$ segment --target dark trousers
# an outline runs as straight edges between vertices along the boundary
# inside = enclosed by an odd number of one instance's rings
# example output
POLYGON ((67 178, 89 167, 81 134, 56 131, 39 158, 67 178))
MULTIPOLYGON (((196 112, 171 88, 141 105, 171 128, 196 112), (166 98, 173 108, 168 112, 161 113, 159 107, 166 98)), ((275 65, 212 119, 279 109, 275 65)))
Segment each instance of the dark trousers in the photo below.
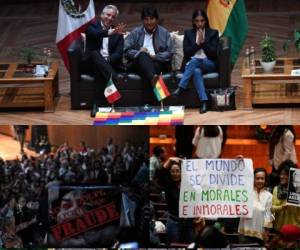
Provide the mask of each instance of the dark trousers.
POLYGON ((132 66, 132 70, 133 70, 138 74, 145 78, 148 83, 151 83, 151 79, 152 80, 154 75, 157 74, 168 71, 169 67, 169 62, 161 62, 155 61, 151 58, 149 54, 145 52, 141 52, 134 60, 132 66))
POLYGON ((96 87, 95 85, 94 103, 98 105, 103 104, 104 92, 105 87, 111 76, 112 76, 112 79, 116 79, 116 74, 114 70, 112 65, 101 55, 99 51, 88 51, 86 57, 86 63, 92 70, 95 77, 96 87))

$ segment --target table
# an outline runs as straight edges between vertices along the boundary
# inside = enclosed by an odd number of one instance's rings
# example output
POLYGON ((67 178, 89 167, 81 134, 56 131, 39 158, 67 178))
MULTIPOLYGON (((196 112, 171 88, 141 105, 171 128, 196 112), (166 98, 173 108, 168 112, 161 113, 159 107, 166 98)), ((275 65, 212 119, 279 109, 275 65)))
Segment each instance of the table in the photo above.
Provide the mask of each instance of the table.
POLYGON ((29 73, 25 71, 25 65, 21 63, 16 62, 12 62, 8 63, 2 62, 0 65, 0 108, 9 108, 32 107, 43 107, 45 112, 54 112, 55 108, 54 104, 59 92, 58 85, 58 74, 59 62, 51 62, 49 72, 47 76, 43 77, 36 77, 30 71, 29 73))
POLYGON ((296 103, 300 103, 300 76, 291 76, 291 70, 300 68, 300 58, 278 58, 275 66, 272 73, 264 73, 259 60, 255 60, 255 73, 250 75, 250 69, 245 67, 245 61, 243 64, 242 70, 243 88, 244 86, 243 99, 244 109, 252 109, 252 104, 276 104, 280 103, 285 104, 296 103))

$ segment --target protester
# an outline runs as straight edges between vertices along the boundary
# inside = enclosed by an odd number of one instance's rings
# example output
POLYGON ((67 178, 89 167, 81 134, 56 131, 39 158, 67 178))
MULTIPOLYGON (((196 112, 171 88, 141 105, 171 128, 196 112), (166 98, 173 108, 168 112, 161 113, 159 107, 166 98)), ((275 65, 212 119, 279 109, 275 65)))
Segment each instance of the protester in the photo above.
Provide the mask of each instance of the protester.
POLYGON ((288 186, 289 174, 290 169, 297 166, 290 160, 286 160, 280 164, 278 168, 278 172, 280 180, 280 183, 275 187, 273 192, 272 207, 272 211, 275 217, 274 225, 274 229, 278 231, 286 224, 290 224, 295 225, 299 227, 300 225, 300 207, 294 206, 287 203, 288 186))
MULTIPOLYGON (((80 184, 88 185, 92 184, 99 185, 112 185, 119 186, 122 193, 127 193, 132 204, 128 207, 135 218, 130 226, 137 228, 138 231, 145 233, 147 223, 146 219, 142 224, 142 218, 146 217, 142 211, 148 202, 147 189, 150 186, 147 184, 149 173, 148 156, 148 152, 142 151, 144 147, 133 145, 129 143, 126 144, 126 153, 122 154, 123 148, 117 151, 115 146, 115 150, 108 150, 105 146, 104 150, 97 152, 82 142, 78 151, 74 149, 66 142, 60 146, 56 152, 42 154, 36 158, 29 158, 24 154, 21 159, 9 161, 0 160, 0 171, 4 176, 0 177, 5 181, 0 181, 0 221, 6 223, 7 227, 2 227, 0 222, 0 242, 4 247, 7 242, 8 231, 17 227, 15 226, 29 224, 19 232, 13 231, 16 240, 14 246, 11 242, 12 247, 19 246, 29 247, 38 246, 43 246, 48 224, 48 193, 47 188, 54 187, 59 185, 80 184), (16 209, 16 198, 18 202, 16 209)), ((140 234, 134 237, 139 241, 141 246, 147 246, 145 237, 140 234)), ((49 199, 54 200, 57 196, 56 189, 51 188, 55 192, 49 192, 49 199)))
POLYGON ((166 225, 167 238, 169 243, 186 243, 188 244, 192 242, 194 238, 194 230, 193 219, 189 219, 179 218, 179 201, 181 178, 181 159, 174 157, 170 157, 165 163, 162 168, 159 169, 157 175, 159 184, 164 188, 166 199, 168 214, 166 225))
POLYGON ((264 244, 263 240, 267 239, 268 232, 267 230, 272 227, 272 223, 273 219, 271 211, 272 201, 272 194, 265 189, 267 182, 267 171, 263 168, 258 168, 254 170, 254 190, 253 213, 252 218, 240 218, 239 227, 238 232, 244 235, 244 242, 251 243, 259 243, 262 247, 264 244))
POLYGON ((216 125, 207 125, 205 126, 198 126, 195 132, 195 134, 192 142, 195 147, 196 147, 196 151, 195 152, 198 158, 204 158, 202 159, 211 158, 218 158, 221 154, 223 138, 223 132, 221 127, 216 125))

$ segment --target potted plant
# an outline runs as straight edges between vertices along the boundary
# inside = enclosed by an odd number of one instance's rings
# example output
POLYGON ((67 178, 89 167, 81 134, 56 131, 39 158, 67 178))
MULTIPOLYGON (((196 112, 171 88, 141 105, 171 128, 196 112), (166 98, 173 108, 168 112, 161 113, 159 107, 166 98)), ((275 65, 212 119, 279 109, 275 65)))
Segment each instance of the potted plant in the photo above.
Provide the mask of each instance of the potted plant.
POLYGON ((292 39, 288 39, 284 44, 283 46, 283 50, 286 52, 290 46, 292 42, 294 45, 297 53, 300 53, 300 28, 299 30, 295 30, 294 33, 294 37, 292 39))
POLYGON ((272 39, 267 33, 261 42, 260 41, 260 46, 262 50, 262 57, 261 64, 263 68, 265 73, 271 73, 276 63, 275 44, 273 39, 272 39))
POLYGON ((36 55, 36 53, 34 49, 30 47, 26 47, 22 49, 21 48, 20 55, 21 59, 25 62, 25 66, 24 67, 25 71, 32 71, 33 65, 32 66, 32 61, 35 59, 36 55))

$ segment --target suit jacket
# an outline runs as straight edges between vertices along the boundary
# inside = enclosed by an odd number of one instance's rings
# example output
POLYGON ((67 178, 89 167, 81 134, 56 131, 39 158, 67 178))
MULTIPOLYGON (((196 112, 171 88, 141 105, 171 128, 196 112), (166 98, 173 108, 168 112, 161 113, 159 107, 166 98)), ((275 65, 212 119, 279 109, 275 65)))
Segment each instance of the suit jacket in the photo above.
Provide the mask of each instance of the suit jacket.
MULTIPOLYGON (((103 37, 108 37, 108 30, 103 30, 102 26, 100 21, 96 21, 89 24, 86 30, 86 51, 87 55, 90 51, 98 50, 99 52, 102 48, 103 37)), ((112 66, 114 66, 118 67, 122 66, 123 51, 124 45, 124 39, 122 35, 116 34, 112 34, 114 35, 109 36, 108 42, 108 46, 109 56, 108 60, 112 66)))
POLYGON ((194 56, 197 51, 201 49, 203 49, 208 59, 215 61, 216 61, 218 52, 219 40, 219 38, 218 31, 213 29, 205 29, 205 39, 204 43, 200 45, 196 44, 196 29, 185 30, 183 45, 184 57, 184 64, 190 60, 192 56, 194 56))
MULTIPOLYGON (((161 26, 157 26, 155 33, 153 36, 153 46, 156 54, 154 60, 165 63, 170 63, 172 58, 173 52, 173 45, 172 40, 170 34, 168 30, 161 26)), ((125 51, 127 59, 132 60, 138 55, 139 51, 143 46, 145 34, 143 24, 133 29, 130 33, 125 40, 125 51)))

